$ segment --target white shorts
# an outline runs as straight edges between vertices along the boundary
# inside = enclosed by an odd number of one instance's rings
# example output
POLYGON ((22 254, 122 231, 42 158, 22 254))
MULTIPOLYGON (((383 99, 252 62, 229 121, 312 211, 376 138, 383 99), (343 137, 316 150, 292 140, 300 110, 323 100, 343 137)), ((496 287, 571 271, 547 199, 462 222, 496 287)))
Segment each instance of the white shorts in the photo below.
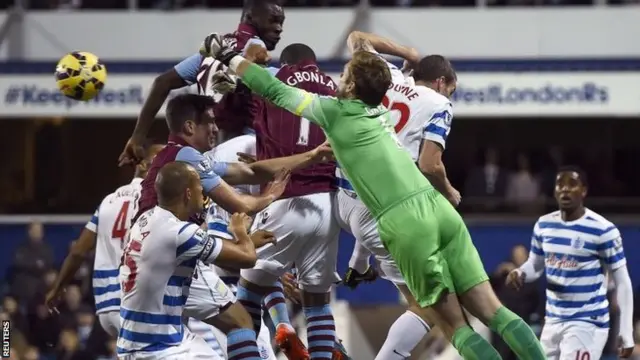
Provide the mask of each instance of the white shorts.
POLYGON ((298 280, 301 288, 313 292, 324 292, 329 291, 332 285, 340 279, 336 272, 339 228, 335 219, 332 214, 334 199, 334 193, 319 193, 293 198, 278 200, 257 215, 253 224, 252 231, 260 229, 270 231, 275 234, 277 241, 276 245, 269 245, 257 250, 258 260, 255 268, 242 270, 241 274, 243 278, 258 285, 269 286, 275 278, 279 278, 295 264, 298 271, 298 280))
POLYGON ((216 273, 210 266, 198 261, 195 270, 194 277, 189 290, 189 295, 183 313, 184 316, 194 318, 203 321, 219 314, 220 310, 227 307, 237 300, 229 288, 224 284, 216 273))
POLYGON ((123 360, 222 360, 202 338, 193 334, 185 327, 183 340, 181 344, 158 352, 139 352, 122 356, 118 355, 118 359, 123 360))
POLYGON ((114 338, 117 338, 119 333, 120 327, 120 315, 119 311, 110 311, 106 312, 97 314, 98 320, 102 327, 108 334, 114 338))
POLYGON ((335 215, 337 219, 339 226, 353 235, 358 242, 374 255, 379 268, 381 277, 386 279, 396 284, 403 285, 405 282, 395 262, 380 240, 375 219, 363 203, 357 197, 353 197, 348 193, 343 190, 338 190, 336 197, 335 215))
POLYGON ((272 336, 266 324, 262 320, 261 328, 257 338, 257 343, 261 358, 261 359, 274 360, 278 360, 273 350, 272 341, 272 336))
POLYGON ((548 360, 599 360, 608 338, 609 328, 601 328, 587 322, 579 321, 568 321, 570 322, 552 323, 546 323, 543 328, 540 340, 548 360))

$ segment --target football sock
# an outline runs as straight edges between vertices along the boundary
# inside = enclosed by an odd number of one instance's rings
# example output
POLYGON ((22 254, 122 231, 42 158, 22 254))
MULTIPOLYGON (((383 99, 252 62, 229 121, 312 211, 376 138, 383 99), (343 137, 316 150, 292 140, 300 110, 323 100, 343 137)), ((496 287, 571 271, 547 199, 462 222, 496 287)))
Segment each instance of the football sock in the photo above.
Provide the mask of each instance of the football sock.
POLYGON ((329 304, 322 306, 304 307, 303 311, 307 321, 307 331, 308 349, 311 360, 331 360, 333 351, 336 345, 336 335, 335 324, 329 304))
POLYGON ((250 315, 251 316, 254 328, 254 332, 259 333, 262 322, 262 296, 251 291, 239 284, 237 288, 237 297, 238 301, 242 304, 250 315))
POLYGON ((490 329, 499 334, 504 341, 520 360, 542 360, 547 359, 540 343, 531 328, 518 316, 507 308, 503 306, 496 313, 489 323, 490 329))
POLYGON ((415 347, 424 337, 430 329, 428 325, 416 314, 410 311, 406 311, 394 322, 390 328, 386 339, 375 359, 378 360, 403 360, 408 358, 415 347))
POLYGON ((483 338, 469 326, 465 326, 456 330, 452 339, 452 343, 464 360, 500 360, 502 359, 498 352, 483 338))
POLYGON ((371 254, 359 241, 355 241, 354 249, 352 255, 349 261, 349 267, 357 271, 358 273, 363 274, 366 272, 369 267, 369 259, 371 254))
POLYGON ((276 327, 280 324, 291 324, 289 317, 288 310, 284 295, 282 285, 278 280, 271 289, 270 288, 264 299, 264 304, 266 310, 269 314, 275 327, 276 327))
POLYGON ((253 330, 247 329, 236 329, 229 332, 227 336, 227 348, 228 360, 260 360, 261 358, 256 341, 256 334, 253 330))

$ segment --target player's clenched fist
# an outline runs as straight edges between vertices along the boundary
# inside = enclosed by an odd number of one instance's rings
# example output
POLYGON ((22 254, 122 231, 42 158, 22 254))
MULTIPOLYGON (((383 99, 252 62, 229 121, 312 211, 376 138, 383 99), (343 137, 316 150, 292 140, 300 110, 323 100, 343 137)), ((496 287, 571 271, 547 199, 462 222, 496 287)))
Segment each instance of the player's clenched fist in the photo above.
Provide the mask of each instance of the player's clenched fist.
POLYGON ((216 93, 223 94, 234 92, 237 86, 236 78, 228 73, 228 69, 223 70, 219 70, 214 73, 211 78, 211 87, 216 93))
POLYGON ((244 57, 248 60, 257 64, 266 65, 271 61, 271 57, 266 49, 263 44, 257 43, 251 43, 247 45, 244 53, 244 57))
POLYGON ((265 230, 258 230, 254 232, 250 235, 250 236, 253 243, 256 248, 259 248, 268 244, 274 244, 276 243, 276 239, 273 233, 270 232, 265 230))
POLYGON ((506 281, 506 285, 516 290, 520 290, 523 286, 525 282, 526 274, 522 272, 522 271, 518 269, 513 269, 507 276, 506 281))
POLYGON ((213 57, 223 63, 228 65, 230 59, 240 54, 232 48, 229 43, 224 40, 223 36, 217 33, 211 33, 204 39, 199 51, 202 56, 209 57, 213 57))
POLYGON ((326 162, 330 161, 335 160, 335 158, 332 150, 330 145, 327 141, 322 144, 313 150, 312 151, 312 155, 314 159, 314 161, 319 162, 326 162))
POLYGON ((135 165, 139 163, 144 157, 145 152, 141 141, 133 137, 127 141, 124 149, 119 158, 119 166, 128 165, 135 165))
POLYGON ((234 213, 231 217, 228 227, 228 231, 233 234, 247 234, 248 231, 252 223, 252 218, 247 215, 248 214, 242 213, 234 213))
POLYGON ((302 295, 300 290, 296 279, 294 275, 288 272, 281 277, 281 281, 283 286, 283 291, 285 295, 288 299, 294 303, 299 304, 302 302, 302 295))
POLYGON ((633 353, 634 349, 634 346, 628 347, 626 347, 622 346, 619 353, 620 357, 626 359, 626 358, 630 358, 633 353))
POLYGON ((199 51, 202 56, 214 57, 221 49, 224 45, 223 37, 219 34, 214 32, 206 36, 201 46, 199 51))
POLYGON ((461 194, 455 188, 451 187, 448 192, 448 193, 446 197, 449 202, 455 207, 456 207, 460 204, 461 200, 461 194))

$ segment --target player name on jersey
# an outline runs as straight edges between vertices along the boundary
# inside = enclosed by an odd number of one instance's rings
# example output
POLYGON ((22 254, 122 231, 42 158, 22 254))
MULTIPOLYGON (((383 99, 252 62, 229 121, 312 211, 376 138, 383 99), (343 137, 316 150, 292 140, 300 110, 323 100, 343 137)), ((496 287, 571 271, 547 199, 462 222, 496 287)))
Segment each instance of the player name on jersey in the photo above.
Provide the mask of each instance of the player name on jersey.
POLYGON ((311 82, 320 84, 333 90, 337 90, 336 85, 332 79, 328 76, 323 73, 318 72, 304 71, 296 71, 286 78, 286 83, 291 86, 295 86, 301 82, 311 82))
POLYGON ((413 100, 418 97, 419 97, 419 93, 415 91, 415 89, 413 86, 396 83, 392 83, 388 89, 402 94, 410 101, 413 100))

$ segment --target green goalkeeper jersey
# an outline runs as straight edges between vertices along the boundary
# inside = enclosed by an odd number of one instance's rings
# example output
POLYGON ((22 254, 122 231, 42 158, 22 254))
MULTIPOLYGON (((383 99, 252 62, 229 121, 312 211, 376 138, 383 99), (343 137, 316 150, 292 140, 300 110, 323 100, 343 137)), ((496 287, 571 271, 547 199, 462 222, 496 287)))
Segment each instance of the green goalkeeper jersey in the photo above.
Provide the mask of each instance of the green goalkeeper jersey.
POLYGON ((337 160, 359 197, 373 215, 377 218, 396 204, 413 195, 432 188, 432 186, 416 166, 410 155, 399 142, 392 127, 389 122, 387 109, 381 105, 377 107, 371 107, 359 100, 342 99, 314 94, 285 84, 259 66, 252 64, 244 73, 242 80, 249 88, 274 104, 318 125, 324 130, 337 160))

